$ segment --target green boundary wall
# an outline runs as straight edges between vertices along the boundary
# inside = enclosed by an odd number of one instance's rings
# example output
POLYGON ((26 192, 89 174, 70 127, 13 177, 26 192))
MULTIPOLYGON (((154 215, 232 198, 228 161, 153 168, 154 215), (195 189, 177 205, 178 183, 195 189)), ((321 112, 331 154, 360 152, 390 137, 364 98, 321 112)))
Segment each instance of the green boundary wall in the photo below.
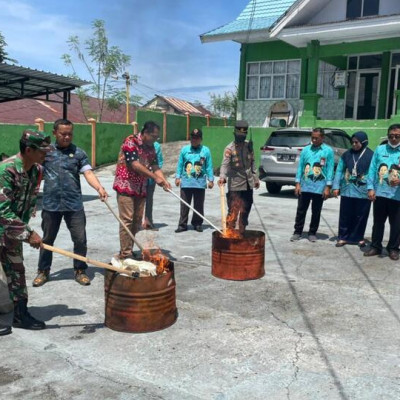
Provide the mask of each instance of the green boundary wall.
POLYGON ((0 124, 0 153, 4 153, 9 156, 11 156, 19 152, 19 141, 21 137, 24 130, 29 128, 37 129, 35 124, 28 125, 6 124, 0 124))
MULTIPOLYGON (((220 127, 211 126, 209 127, 204 126, 203 129, 203 144, 210 148, 214 170, 219 168, 222 161, 224 148, 234 139, 233 134, 234 126, 220 127)), ((256 166, 259 167, 260 149, 263 146, 270 135, 277 128, 272 128, 250 127, 247 137, 249 139, 252 137, 255 155, 256 166)))
MULTIPOLYGON (((166 142, 169 142, 182 140, 186 140, 187 128, 187 119, 186 115, 168 114, 167 112, 166 117, 166 142)), ((151 120, 157 123, 160 127, 161 131, 160 135, 162 140, 164 120, 164 116, 162 112, 145 110, 136 110, 136 120, 138 124, 138 129, 141 130, 145 122, 151 120)), ((202 129, 202 127, 207 126, 207 118, 204 116, 190 115, 189 120, 189 131, 196 129, 202 129)), ((219 126, 224 127, 225 123, 223 118, 210 117, 210 126, 219 126)))
POLYGON ((96 123, 96 166, 113 163, 117 161, 121 145, 124 139, 132 133, 133 129, 132 125, 109 123, 96 123))

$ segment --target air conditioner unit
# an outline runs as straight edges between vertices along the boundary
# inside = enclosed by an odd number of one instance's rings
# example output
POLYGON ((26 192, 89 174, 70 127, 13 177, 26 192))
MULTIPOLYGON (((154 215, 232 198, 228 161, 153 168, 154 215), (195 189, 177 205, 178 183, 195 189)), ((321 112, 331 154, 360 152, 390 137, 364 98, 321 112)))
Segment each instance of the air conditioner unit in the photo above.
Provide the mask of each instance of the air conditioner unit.
POLYGON ((347 85, 347 75, 348 77, 347 71, 336 71, 334 74, 334 78, 333 87, 336 89, 345 88, 347 85))

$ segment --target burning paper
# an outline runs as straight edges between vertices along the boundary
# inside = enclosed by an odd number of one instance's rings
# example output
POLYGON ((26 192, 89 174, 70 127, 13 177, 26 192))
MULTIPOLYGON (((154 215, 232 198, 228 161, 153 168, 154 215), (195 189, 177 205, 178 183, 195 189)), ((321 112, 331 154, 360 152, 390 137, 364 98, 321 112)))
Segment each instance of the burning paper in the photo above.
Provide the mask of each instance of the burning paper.
POLYGON ((140 261, 129 259, 120 260, 113 257, 111 260, 111 264, 116 267, 139 274, 137 275, 140 277, 157 276, 157 266, 151 262, 147 261, 140 261))

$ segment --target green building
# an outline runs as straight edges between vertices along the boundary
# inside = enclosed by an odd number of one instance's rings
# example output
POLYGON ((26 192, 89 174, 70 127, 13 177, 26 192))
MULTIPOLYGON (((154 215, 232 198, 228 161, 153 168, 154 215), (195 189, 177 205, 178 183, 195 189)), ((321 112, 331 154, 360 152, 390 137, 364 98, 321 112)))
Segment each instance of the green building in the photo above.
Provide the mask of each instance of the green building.
POLYGON ((400 122, 400 0, 251 0, 237 19, 200 37, 203 43, 226 40, 231 40, 241 43, 238 111, 238 119, 247 119, 252 126, 267 126, 278 101, 288 106, 294 117, 292 122, 305 127, 318 125, 325 126, 386 126, 391 122, 400 122))

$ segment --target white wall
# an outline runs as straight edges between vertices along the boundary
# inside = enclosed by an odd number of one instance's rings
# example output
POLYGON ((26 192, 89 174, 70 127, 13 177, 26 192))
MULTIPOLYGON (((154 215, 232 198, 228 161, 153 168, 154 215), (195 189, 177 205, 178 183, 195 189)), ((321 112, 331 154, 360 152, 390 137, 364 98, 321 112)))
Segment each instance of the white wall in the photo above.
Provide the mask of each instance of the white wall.
MULTIPOLYGON (((346 18, 346 14, 347 0, 331 0, 328 5, 312 18, 309 22, 309 24, 317 24, 329 22, 344 21, 346 18)), ((379 15, 383 15, 400 14, 400 0, 380 0, 379 15)))
POLYGON ((346 19, 346 12, 347 0, 331 0, 328 5, 310 20, 309 24, 318 24, 322 23, 331 22, 342 21, 346 19))
POLYGON ((380 0, 380 15, 400 14, 400 1, 398 0, 380 0))

